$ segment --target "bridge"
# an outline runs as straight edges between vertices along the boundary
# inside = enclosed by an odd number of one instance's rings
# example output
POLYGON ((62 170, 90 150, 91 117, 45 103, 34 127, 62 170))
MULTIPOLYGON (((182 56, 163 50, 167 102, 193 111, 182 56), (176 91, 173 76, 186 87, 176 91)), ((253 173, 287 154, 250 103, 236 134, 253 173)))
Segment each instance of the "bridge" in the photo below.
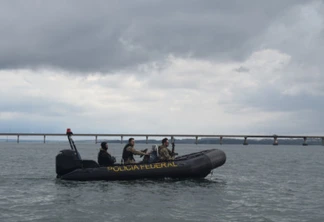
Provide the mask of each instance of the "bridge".
MULTIPOLYGON (((294 135, 211 135, 197 134, 199 135, 189 134, 87 134, 81 133, 83 134, 73 134, 73 136, 94 137, 97 144, 98 140, 98 137, 121 137, 121 143, 123 143, 123 137, 142 137, 146 138, 146 143, 148 143, 148 137, 166 137, 171 138, 171 141, 173 141, 175 137, 183 138, 187 138, 187 137, 196 139, 196 144, 198 144, 198 138, 218 138, 221 145, 224 138, 243 138, 243 145, 248 145, 248 138, 273 138, 273 145, 279 145, 278 138, 293 139, 303 139, 302 145, 307 146, 307 138, 316 139, 321 139, 323 146, 324 144, 324 136, 316 136, 294 135)), ((43 137, 43 142, 46 143, 46 137, 52 136, 56 136, 65 137, 67 134, 49 133, 0 133, 0 136, 17 136, 17 143, 19 143, 21 136, 39 136, 43 137)))

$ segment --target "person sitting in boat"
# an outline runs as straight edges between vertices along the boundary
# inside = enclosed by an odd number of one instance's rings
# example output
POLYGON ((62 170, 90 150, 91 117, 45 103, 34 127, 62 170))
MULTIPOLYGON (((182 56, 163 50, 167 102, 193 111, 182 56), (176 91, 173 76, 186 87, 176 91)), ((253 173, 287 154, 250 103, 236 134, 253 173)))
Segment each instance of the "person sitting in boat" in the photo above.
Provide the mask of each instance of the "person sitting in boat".
POLYGON ((128 143, 124 148, 123 150, 122 157, 124 164, 132 164, 136 163, 135 158, 134 160, 134 155, 150 155, 146 153, 141 151, 137 151, 134 147, 135 142, 134 138, 129 138, 128 143))
POLYGON ((157 145, 153 145, 151 151, 147 153, 150 155, 149 158, 148 162, 151 163, 158 162, 159 158, 158 151, 157 153, 158 149, 157 145))
POLYGON ((174 159, 174 155, 171 150, 170 150, 167 148, 169 144, 169 142, 167 138, 164 138, 162 141, 162 145, 158 147, 158 153, 160 162, 161 161, 172 160, 174 159))
POLYGON ((107 150, 108 150, 108 146, 107 142, 102 142, 101 145, 101 147, 98 154, 98 162, 100 166, 108 166, 113 165, 116 161, 115 157, 111 156, 111 154, 109 154, 107 150))

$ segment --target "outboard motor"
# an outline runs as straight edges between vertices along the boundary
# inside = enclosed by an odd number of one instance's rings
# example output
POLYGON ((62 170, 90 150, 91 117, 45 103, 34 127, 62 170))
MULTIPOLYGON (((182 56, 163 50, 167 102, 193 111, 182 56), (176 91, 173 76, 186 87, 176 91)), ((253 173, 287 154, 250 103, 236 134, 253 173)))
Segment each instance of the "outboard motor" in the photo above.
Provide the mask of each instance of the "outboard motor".
POLYGON ((82 168, 82 161, 78 158, 78 154, 73 150, 72 150, 68 149, 70 150, 61 150, 60 152, 56 157, 56 169, 57 177, 58 177, 73 171, 74 170, 80 168, 82 168))

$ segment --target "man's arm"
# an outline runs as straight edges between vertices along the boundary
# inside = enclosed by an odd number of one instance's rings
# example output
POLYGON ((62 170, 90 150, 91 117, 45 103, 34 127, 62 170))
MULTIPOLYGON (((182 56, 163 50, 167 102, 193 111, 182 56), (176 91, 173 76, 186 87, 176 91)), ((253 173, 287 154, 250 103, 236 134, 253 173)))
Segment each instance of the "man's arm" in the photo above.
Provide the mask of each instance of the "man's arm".
POLYGON ((172 154, 173 154, 171 150, 167 148, 164 149, 168 149, 167 150, 170 156, 172 156, 172 154))
POLYGON ((162 159, 167 160, 172 160, 173 159, 169 153, 169 150, 166 148, 162 148, 160 152, 161 152, 161 155, 162 159))
POLYGON ((126 149, 136 155, 146 155, 146 153, 139 151, 135 150, 135 148, 133 147, 129 147, 126 149))
POLYGON ((105 154, 101 154, 103 155, 101 156, 105 158, 105 162, 108 164, 114 164, 116 161, 114 157, 113 157, 108 153, 103 153, 105 154))
POLYGON ((108 156, 110 164, 114 164, 116 161, 115 157, 114 157, 110 154, 108 154, 109 158, 108 156))

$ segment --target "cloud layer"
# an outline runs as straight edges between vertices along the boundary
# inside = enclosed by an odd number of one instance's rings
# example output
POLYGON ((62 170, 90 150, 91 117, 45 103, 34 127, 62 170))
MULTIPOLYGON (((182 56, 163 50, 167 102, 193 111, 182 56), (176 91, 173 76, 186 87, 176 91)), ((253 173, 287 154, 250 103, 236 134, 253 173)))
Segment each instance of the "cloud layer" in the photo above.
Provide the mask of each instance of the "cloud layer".
POLYGON ((0 68, 23 68, 43 66, 61 68, 65 70, 84 72, 108 72, 162 59, 169 54, 182 57, 188 55, 198 58, 224 60, 243 60, 259 47, 255 42, 255 36, 260 36, 269 25, 277 20, 280 26, 283 19, 288 22, 291 18, 289 12, 295 17, 295 11, 299 9, 298 4, 305 1, 292 0, 280 1, 262 1, 250 0, 242 2, 238 1, 189 1, 185 0, 177 1, 157 1, 137 0, 131 2, 99 1, 92 2, 84 1, 65 1, 43 2, 35 0, 27 3, 12 1, 3 3, 0 12, 0 23, 2 38, 0 45, 0 68), (288 18, 282 17, 287 14, 288 18), (294 10, 290 8, 298 7, 294 10))
POLYGON ((324 107, 323 66, 324 6, 321 1, 286 1, 282 4, 277 1, 245 1, 241 3, 218 1, 207 1, 203 4, 192 1, 165 2, 159 1, 134 1, 126 4, 113 2, 99 1, 92 4, 80 1, 67 3, 58 1, 47 5, 35 0, 33 4, 5 3, 0 10, 1 29, 4 34, 0 46, 0 131, 49 132, 61 132, 70 127, 81 133, 162 133, 237 134, 241 133, 272 134, 324 134, 322 115, 324 107))

